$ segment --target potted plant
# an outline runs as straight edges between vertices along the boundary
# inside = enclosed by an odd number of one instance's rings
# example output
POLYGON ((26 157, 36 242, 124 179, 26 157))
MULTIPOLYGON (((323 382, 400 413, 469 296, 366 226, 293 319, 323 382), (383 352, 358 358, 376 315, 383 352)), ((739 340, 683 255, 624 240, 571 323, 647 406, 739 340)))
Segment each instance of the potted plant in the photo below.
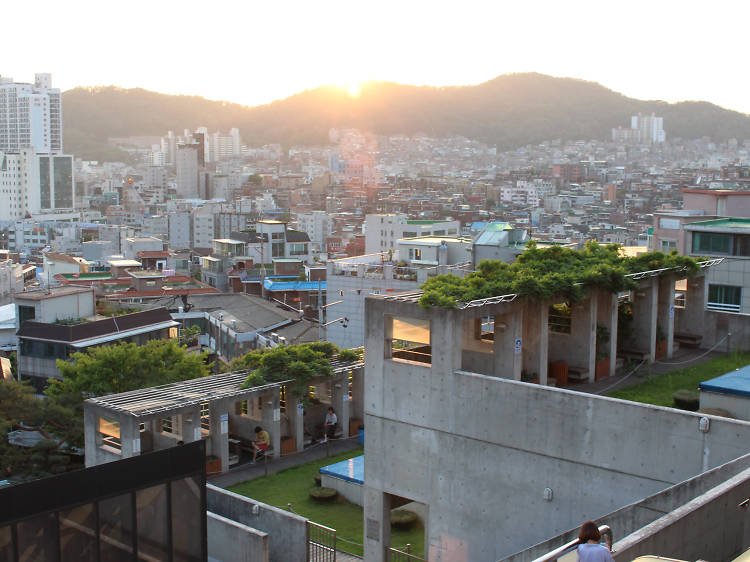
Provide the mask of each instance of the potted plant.
POLYGON ((221 472, 222 468, 221 463, 221 459, 214 455, 208 455, 206 458, 206 474, 216 474, 221 472))
POLYGON ((656 337, 656 360, 666 358, 667 354, 667 340, 661 325, 657 324, 656 337))
POLYGON ((597 325, 596 332, 596 350, 595 373, 595 380, 599 380, 610 375, 610 354, 609 347, 610 337, 610 332, 608 328, 601 325, 597 325))

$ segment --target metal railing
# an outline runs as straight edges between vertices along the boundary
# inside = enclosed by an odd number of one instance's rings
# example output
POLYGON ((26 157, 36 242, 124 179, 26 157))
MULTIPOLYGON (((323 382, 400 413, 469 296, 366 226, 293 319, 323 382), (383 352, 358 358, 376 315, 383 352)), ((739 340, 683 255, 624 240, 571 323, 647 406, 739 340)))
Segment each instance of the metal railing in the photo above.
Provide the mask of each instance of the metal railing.
POLYGON ((310 521, 308 521, 308 537, 307 562, 336 562, 336 530, 310 521))
POLYGON ((407 544, 403 551, 392 547, 387 548, 387 562, 427 562, 427 560, 418 556, 411 554, 411 545, 407 544))
POLYGON ((712 302, 706 302, 706 309, 719 311, 726 312, 741 312, 741 305, 737 304, 732 304, 712 302))
MULTIPOLYGON (((575 550, 579 544, 579 540, 577 538, 550 552, 533 560, 533 562, 555 562, 560 558, 575 551, 575 550)), ((608 525, 601 525, 598 528, 601 535, 610 551, 612 550, 613 536, 611 529, 608 525)))

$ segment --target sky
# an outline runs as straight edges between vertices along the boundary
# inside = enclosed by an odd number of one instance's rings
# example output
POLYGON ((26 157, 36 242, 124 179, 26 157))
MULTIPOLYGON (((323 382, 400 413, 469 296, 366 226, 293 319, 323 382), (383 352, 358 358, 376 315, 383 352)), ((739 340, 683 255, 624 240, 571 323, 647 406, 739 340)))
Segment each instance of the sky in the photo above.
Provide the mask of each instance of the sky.
POLYGON ((111 85, 143 88, 164 93, 196 95, 250 105, 264 104, 326 83, 354 90, 359 80, 384 80, 408 84, 441 86, 477 84, 509 72, 533 72, 590 80, 634 98, 671 101, 703 100, 750 114, 750 75, 745 67, 746 37, 745 23, 750 15, 750 3, 743 0, 703 2, 661 0, 620 2, 609 1, 469 0, 332 1, 248 0, 133 0, 126 2, 37 0, 33 2, 9 2, 3 8, 3 48, 0 55, 0 75, 31 83, 36 72, 52 72, 55 87, 111 85))

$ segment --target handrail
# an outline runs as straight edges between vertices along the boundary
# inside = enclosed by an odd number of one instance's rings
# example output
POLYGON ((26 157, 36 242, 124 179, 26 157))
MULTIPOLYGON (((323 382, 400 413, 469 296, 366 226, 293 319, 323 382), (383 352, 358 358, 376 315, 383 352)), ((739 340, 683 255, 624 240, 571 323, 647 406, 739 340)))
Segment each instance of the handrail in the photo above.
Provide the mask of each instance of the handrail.
MULTIPOLYGON (((580 544, 579 539, 576 538, 562 546, 544 555, 533 560, 533 562, 554 562, 560 557, 570 552, 580 544)), ((606 543, 611 552, 613 541, 613 535, 611 529, 608 525, 602 525, 598 527, 598 529, 601 535, 607 538, 606 543)))

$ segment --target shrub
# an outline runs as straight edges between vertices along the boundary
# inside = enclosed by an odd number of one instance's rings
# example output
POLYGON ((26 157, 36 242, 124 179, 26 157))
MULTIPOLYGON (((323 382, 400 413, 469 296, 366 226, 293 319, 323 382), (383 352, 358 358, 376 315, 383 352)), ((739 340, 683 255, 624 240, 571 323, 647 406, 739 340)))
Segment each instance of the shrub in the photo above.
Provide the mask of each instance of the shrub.
POLYGON ((352 349, 343 349, 337 354, 337 359, 344 361, 358 361, 361 357, 360 352, 356 350, 352 349))
POLYGON ((699 406, 699 396, 698 392, 685 389, 681 389, 673 393, 673 399, 676 407, 683 410, 694 411, 698 410, 699 406))
POLYGON ((317 486, 310 489, 309 494, 312 499, 319 502, 330 502, 334 500, 339 493, 334 489, 325 487, 317 487, 317 486))
POLYGON ((418 520, 417 514, 408 510, 395 510, 391 512, 391 526, 396 529, 405 530, 409 530, 415 525, 418 520))

